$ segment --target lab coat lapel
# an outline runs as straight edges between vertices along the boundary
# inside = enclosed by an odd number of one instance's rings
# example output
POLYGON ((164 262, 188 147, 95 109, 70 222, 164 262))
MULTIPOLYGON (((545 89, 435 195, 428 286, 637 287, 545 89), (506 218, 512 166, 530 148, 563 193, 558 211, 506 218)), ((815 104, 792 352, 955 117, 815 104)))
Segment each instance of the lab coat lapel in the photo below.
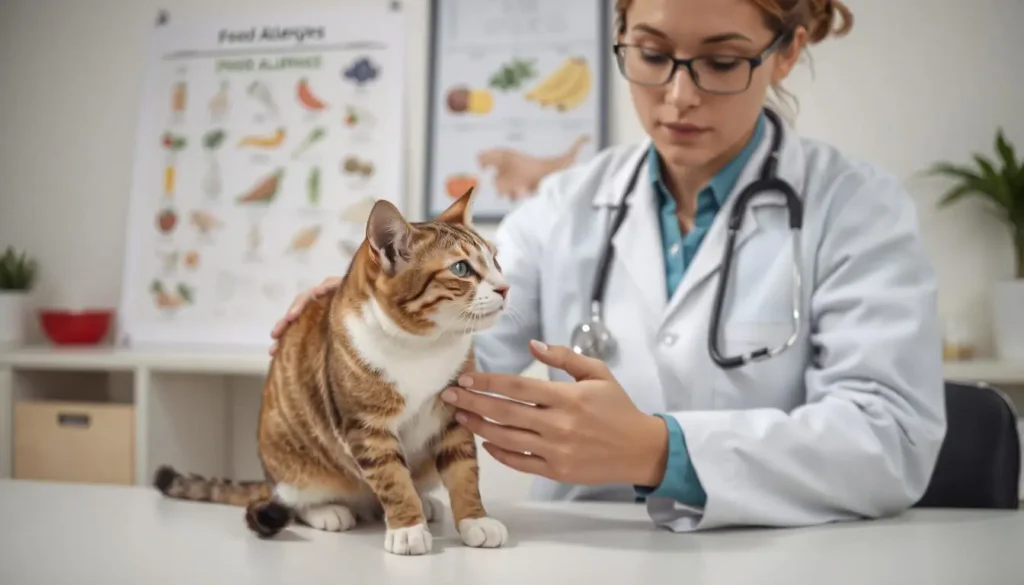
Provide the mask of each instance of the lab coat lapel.
MULTIPOLYGON (((660 318, 666 303, 666 291, 665 269, 656 207, 648 167, 649 161, 645 161, 633 188, 626 196, 626 203, 631 207, 612 241, 615 255, 612 267, 621 268, 633 282, 642 298, 642 304, 654 319, 660 318)), ((628 187, 628 179, 646 149, 647 145, 620 173, 613 187, 616 195, 622 194, 628 187)))
MULTIPOLYGON (((663 320, 667 321, 701 285, 720 270, 727 245, 728 222, 740 192, 759 177, 763 162, 769 151, 775 128, 770 123, 765 130, 764 137, 740 175, 731 193, 718 213, 694 258, 665 309, 663 320)), ((761 208, 768 206, 779 207, 785 211, 786 201, 785 196, 777 192, 763 192, 750 200, 744 212, 741 227, 735 238, 733 254, 738 255, 744 244, 762 228, 758 215, 761 208)), ((799 193, 803 182, 802 169, 802 154, 797 143, 792 140, 793 132, 787 127, 782 143, 778 171, 779 176, 796 187, 799 193)))

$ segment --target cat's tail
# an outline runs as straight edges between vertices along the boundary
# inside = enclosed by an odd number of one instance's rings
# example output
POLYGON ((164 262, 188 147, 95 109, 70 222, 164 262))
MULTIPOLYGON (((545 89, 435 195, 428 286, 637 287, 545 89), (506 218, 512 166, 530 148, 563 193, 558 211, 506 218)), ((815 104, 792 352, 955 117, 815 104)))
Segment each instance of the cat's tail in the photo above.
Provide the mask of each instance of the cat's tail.
POLYGON ((292 521, 293 513, 289 508, 274 499, 272 483, 265 481, 235 481, 219 478, 208 478, 195 474, 184 475, 169 466, 160 466, 154 476, 153 485, 167 497, 184 500, 225 504, 246 507, 245 519, 248 527, 258 535, 265 538, 273 536, 282 530, 292 521))

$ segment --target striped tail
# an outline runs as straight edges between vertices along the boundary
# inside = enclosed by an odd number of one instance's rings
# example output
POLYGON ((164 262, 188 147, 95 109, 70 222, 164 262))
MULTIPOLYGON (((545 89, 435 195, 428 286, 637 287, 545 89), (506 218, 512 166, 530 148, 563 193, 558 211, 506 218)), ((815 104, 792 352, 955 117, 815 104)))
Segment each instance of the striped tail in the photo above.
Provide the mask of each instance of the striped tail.
POLYGON ((153 485, 167 497, 184 500, 225 504, 246 507, 246 522, 249 528, 258 535, 263 538, 274 536, 288 525, 292 520, 293 514, 291 510, 273 498, 273 487, 269 481, 244 481, 236 482, 229 479, 208 478, 195 474, 184 475, 169 466, 161 466, 154 475, 153 485))

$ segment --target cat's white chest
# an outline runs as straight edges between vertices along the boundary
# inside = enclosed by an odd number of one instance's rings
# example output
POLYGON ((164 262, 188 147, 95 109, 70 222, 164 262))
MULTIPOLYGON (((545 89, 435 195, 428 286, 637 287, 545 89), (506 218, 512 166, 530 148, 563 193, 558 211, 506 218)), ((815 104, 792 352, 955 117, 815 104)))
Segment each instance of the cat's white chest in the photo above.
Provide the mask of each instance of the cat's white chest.
POLYGON ((416 451, 439 430, 444 423, 438 416, 433 407, 436 396, 454 381, 463 366, 472 341, 469 335, 426 343, 421 340, 397 338, 384 332, 363 320, 353 317, 346 323, 354 348, 367 363, 380 371, 383 379, 391 383, 394 389, 405 401, 403 412, 391 423, 407 452, 416 451))

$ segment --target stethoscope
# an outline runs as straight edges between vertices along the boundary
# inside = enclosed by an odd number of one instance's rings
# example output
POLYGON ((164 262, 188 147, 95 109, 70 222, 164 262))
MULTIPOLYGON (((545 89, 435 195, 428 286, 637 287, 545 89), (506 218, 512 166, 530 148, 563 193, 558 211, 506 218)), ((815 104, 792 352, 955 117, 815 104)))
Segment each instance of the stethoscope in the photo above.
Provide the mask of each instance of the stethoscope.
MULTIPOLYGON (((801 267, 799 244, 802 223, 803 205, 795 190, 776 174, 783 133, 782 124, 775 112, 767 108, 763 110, 774 128, 770 152, 763 163, 759 178, 748 185, 737 195, 728 220, 727 241, 724 248, 720 279, 718 283, 709 327, 708 344, 710 356, 723 369, 737 368, 752 362, 767 360, 783 352, 795 343, 799 334, 802 316, 801 267), (723 303, 733 258, 733 248, 747 205, 756 195, 772 191, 781 192, 786 198, 793 255, 792 332, 785 342, 774 348, 764 347, 735 356, 724 356, 719 349, 718 333, 723 303)), ((589 320, 576 326, 571 337, 571 347, 576 353, 606 361, 617 351, 617 343, 604 322, 602 308, 604 293, 613 254, 613 239, 626 216, 629 206, 624 202, 634 187, 647 157, 646 153, 639 161, 633 171, 611 223, 600 258, 591 296, 589 320)))

